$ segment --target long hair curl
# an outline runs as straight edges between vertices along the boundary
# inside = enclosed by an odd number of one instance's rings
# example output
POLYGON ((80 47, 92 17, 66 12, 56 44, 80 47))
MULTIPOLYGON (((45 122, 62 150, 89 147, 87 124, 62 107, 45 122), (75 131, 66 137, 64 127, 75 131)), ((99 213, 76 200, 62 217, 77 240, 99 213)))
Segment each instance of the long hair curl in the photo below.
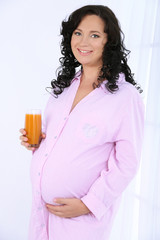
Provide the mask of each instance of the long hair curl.
POLYGON ((62 35, 61 48, 61 52, 62 56, 59 60, 60 66, 57 70, 57 79, 51 80, 51 85, 54 93, 56 97, 63 92, 64 88, 69 87, 71 82, 75 75, 77 67, 81 66, 81 70, 83 71, 83 67, 81 65, 74 56, 71 49, 71 38, 74 31, 78 26, 83 18, 87 15, 95 15, 100 17, 104 21, 105 25, 104 31, 108 36, 108 40, 104 47, 102 56, 102 60, 103 64, 98 77, 98 84, 93 83, 93 88, 99 87, 102 82, 107 79, 106 83, 105 85, 109 92, 113 93, 118 90, 117 81, 120 73, 124 73, 125 77, 125 80, 133 85, 135 85, 139 92, 142 92, 140 86, 135 82, 130 68, 127 63, 128 56, 130 51, 125 48, 124 43, 124 35, 120 27, 118 20, 115 15, 110 8, 102 5, 87 5, 80 8, 75 11, 69 16, 67 20, 62 21, 62 25, 60 33, 62 35))

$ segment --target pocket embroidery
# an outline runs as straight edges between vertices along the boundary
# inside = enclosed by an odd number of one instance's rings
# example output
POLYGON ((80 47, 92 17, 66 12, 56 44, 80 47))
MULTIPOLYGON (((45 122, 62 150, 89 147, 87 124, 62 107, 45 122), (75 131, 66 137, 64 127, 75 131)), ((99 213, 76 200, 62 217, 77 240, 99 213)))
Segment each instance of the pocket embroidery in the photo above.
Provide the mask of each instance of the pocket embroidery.
POLYGON ((91 138, 97 135, 98 131, 97 127, 94 125, 92 125, 88 123, 87 123, 83 126, 83 130, 84 134, 87 138, 91 138))

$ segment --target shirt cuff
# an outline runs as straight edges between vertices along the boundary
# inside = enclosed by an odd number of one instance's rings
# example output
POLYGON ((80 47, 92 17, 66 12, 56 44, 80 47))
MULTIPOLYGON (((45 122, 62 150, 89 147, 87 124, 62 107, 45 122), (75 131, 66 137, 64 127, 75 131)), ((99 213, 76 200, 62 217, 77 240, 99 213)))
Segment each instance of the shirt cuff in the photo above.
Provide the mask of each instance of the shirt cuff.
POLYGON ((101 220, 102 216, 103 217, 107 210, 107 208, 95 195, 90 192, 88 194, 81 198, 81 200, 88 208, 93 214, 97 219, 97 220, 101 220))

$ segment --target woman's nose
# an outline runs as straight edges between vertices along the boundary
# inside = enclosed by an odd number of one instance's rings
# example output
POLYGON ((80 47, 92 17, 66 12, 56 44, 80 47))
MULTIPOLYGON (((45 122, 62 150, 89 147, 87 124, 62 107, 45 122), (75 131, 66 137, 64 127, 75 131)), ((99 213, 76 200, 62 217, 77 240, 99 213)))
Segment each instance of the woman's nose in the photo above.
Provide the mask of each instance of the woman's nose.
POLYGON ((82 36, 80 43, 82 45, 88 45, 89 44, 89 40, 87 36, 82 36))

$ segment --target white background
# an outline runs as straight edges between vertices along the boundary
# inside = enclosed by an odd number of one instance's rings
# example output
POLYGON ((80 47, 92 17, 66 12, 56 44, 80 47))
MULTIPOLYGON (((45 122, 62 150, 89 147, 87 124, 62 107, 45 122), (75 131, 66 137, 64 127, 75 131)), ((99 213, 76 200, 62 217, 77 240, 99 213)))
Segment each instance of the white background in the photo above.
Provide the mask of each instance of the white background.
MULTIPOLYGON (((44 1, 34 0, 0 0, 0 117, 1 134, 0 143, 0 240, 27 240, 27 235, 31 204, 31 189, 29 172, 31 157, 31 153, 23 148, 20 144, 19 137, 19 129, 24 127, 24 119, 25 111, 29 108, 39 108, 43 110, 49 95, 45 90, 45 87, 50 86, 50 82, 55 76, 55 72, 59 64, 60 51, 59 44, 61 39, 60 32, 61 21, 65 19, 72 11, 86 4, 101 4, 109 6, 115 13, 120 21, 122 29, 126 36, 125 41, 127 46, 132 52, 130 62, 131 67, 143 89, 147 92, 148 86, 149 78, 140 78, 144 75, 139 71, 140 65, 140 61, 138 49, 140 40, 143 39, 144 12, 142 11, 146 6, 150 7, 151 1, 140 0, 130 1, 125 0, 119 1, 114 0, 92 1, 59 0, 59 1, 48 0, 44 1), (134 22, 132 30, 130 23, 134 17, 134 22), (134 6, 135 10, 132 10, 134 6)), ((138 237, 133 240, 158 240, 159 238, 142 238, 138 237)), ((111 240, 116 240, 125 239, 115 235, 111 240)), ((147 72, 147 65, 141 65, 141 69, 147 72)), ((123 215, 119 215, 121 223, 123 215)), ((149 53, 145 58, 150 59, 149 53)), ((150 28, 150 34, 152 34, 152 28, 150 28)), ((144 99, 148 96, 144 93, 144 99)), ((122 224, 122 229, 126 228, 122 224)), ((155 13, 153 11, 153 19, 155 13)), ((159 1, 152 1, 156 3, 159 1)))

